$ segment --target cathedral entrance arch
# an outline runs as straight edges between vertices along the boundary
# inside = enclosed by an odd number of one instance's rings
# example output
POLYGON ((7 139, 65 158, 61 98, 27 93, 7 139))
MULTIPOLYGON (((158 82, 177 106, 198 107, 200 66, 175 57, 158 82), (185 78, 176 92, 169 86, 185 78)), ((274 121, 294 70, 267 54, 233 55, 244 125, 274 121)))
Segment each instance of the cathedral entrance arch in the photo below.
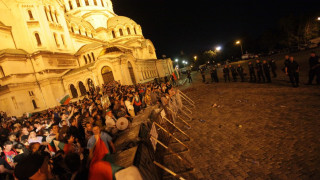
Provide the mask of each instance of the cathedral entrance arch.
POLYGON ((70 85, 70 90, 73 98, 77 98, 78 96, 78 94, 77 90, 73 84, 70 85))
POLYGON ((112 69, 108 66, 104 66, 101 71, 102 77, 105 85, 106 84, 107 84, 114 81, 114 77, 112 71, 112 69))
POLYGON ((131 79, 133 84, 135 85, 136 83, 136 81, 133 69, 132 65, 129 61, 128 63, 128 67, 131 79))
POLYGON ((81 96, 85 96, 86 94, 86 89, 83 83, 83 82, 80 81, 79 83, 79 87, 81 95, 81 96))
POLYGON ((92 79, 89 78, 87 81, 87 83, 89 91, 94 90, 95 87, 94 86, 92 79))

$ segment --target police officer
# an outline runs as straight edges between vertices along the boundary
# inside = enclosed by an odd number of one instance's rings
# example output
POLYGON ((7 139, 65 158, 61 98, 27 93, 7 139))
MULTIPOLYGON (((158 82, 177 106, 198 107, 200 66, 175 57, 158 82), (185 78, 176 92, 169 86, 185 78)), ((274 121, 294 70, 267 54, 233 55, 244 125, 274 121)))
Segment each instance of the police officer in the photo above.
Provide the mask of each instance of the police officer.
POLYGON ((257 73, 258 79, 258 83, 262 82, 261 81, 262 78, 264 84, 265 81, 265 78, 263 74, 263 68, 261 63, 260 60, 256 60, 256 66, 255 66, 257 73))
POLYGON ((239 75, 241 79, 241 82, 244 82, 244 72, 243 67, 239 64, 238 63, 237 72, 239 75))
POLYGON ((290 80, 290 83, 291 81, 293 87, 299 87, 299 65, 295 60, 294 62, 294 58, 291 56, 289 59, 289 63, 288 63, 286 68, 285 69, 286 74, 289 76, 290 80))
POLYGON ((202 82, 206 83, 205 82, 205 70, 203 68, 199 71, 201 71, 202 78, 202 82))
POLYGON ((230 65, 229 66, 229 70, 230 68, 233 79, 234 82, 237 82, 237 72, 235 67, 230 65))
POLYGON ((289 59, 289 55, 286 55, 285 58, 284 63, 284 67, 282 69, 283 72, 285 72, 285 69, 290 61, 289 59))
POLYGON ((318 56, 316 56, 315 52, 311 52, 311 54, 309 60, 310 69, 309 72, 309 80, 307 84, 307 85, 311 85, 314 78, 314 76, 316 76, 316 80, 317 84, 320 84, 320 60, 318 56))
POLYGON ((215 66, 213 66, 210 71, 211 77, 212 82, 217 82, 218 83, 219 82, 217 72, 217 70, 215 66))
POLYGON ((250 78, 250 82, 256 82, 256 77, 254 67, 251 61, 250 63, 249 61, 248 65, 250 78))
POLYGON ((230 77, 229 72, 230 72, 227 65, 225 65, 223 69, 224 79, 226 83, 228 78, 229 83, 230 81, 230 77))
POLYGON ((192 82, 191 71, 192 70, 188 70, 187 72, 187 76, 189 80, 189 84, 190 83, 192 82))
POLYGON ((277 68, 276 63, 274 59, 272 59, 269 61, 269 65, 271 69, 273 76, 273 78, 276 78, 277 77, 276 70, 277 68))
POLYGON ((263 60, 263 67, 264 75, 266 76, 267 82, 267 83, 271 83, 270 68, 270 67, 266 60, 263 60))

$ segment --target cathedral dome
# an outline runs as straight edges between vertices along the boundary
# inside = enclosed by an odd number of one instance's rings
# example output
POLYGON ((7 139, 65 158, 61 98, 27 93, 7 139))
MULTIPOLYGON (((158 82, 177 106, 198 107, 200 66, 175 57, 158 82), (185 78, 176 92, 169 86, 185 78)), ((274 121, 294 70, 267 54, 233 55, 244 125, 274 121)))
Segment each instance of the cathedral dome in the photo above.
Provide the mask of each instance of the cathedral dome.
POLYGON ((110 28, 114 28, 119 25, 123 26, 127 25, 136 26, 138 25, 136 22, 129 18, 124 16, 114 16, 116 17, 109 18, 107 22, 107 27, 110 28))
POLYGON ((109 18, 107 22, 107 29, 112 33, 112 37, 115 38, 126 37, 131 36, 136 37, 138 34, 138 36, 142 36, 142 33, 141 26, 136 23, 136 22, 129 18, 124 16, 114 16, 116 17, 109 18))

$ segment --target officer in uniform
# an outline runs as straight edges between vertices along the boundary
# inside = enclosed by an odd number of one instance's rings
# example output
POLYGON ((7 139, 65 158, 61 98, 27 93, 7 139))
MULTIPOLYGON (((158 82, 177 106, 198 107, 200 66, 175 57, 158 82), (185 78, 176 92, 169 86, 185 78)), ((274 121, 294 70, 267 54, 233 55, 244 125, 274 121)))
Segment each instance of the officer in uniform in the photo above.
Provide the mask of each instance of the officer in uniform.
POLYGON ((250 82, 256 82, 256 77, 254 67, 251 61, 250 63, 249 61, 248 65, 250 78, 250 82))
POLYGON ((277 68, 276 63, 274 59, 272 59, 269 61, 269 65, 271 69, 273 76, 273 78, 276 78, 277 77, 276 70, 277 68))
POLYGON ((261 63, 260 60, 256 60, 256 68, 258 79, 258 83, 260 83, 262 78, 264 84, 265 81, 265 78, 263 74, 263 68, 261 63))
POLYGON ((243 68, 239 63, 238 66, 236 70, 237 70, 237 72, 239 75, 241 79, 241 82, 244 82, 244 72, 243 68))
POLYGON ((311 55, 309 59, 310 70, 309 71, 309 80, 307 84, 307 85, 311 85, 315 75, 316 77, 316 81, 319 86, 320 82, 320 58, 317 56, 316 56, 315 52, 311 52, 311 55))
POLYGON ((203 68, 199 71, 201 71, 202 78, 202 82, 206 83, 205 82, 205 70, 203 68))
POLYGON ((233 79, 234 82, 237 82, 237 72, 235 67, 230 65, 229 64, 229 68, 230 68, 233 79))
POLYGON ((299 65, 295 60, 294 62, 294 58, 291 56, 289 59, 289 64, 288 62, 286 69, 285 67, 285 72, 289 77, 293 87, 299 87, 299 65))
POLYGON ((223 69, 224 79, 226 83, 228 78, 229 83, 230 81, 230 77, 229 72, 230 72, 227 65, 225 65, 223 69))
POLYGON ((210 73, 211 75, 212 82, 217 82, 218 83, 219 82, 217 72, 217 70, 215 66, 214 65, 211 69, 210 73))
POLYGON ((266 76, 267 82, 267 83, 271 83, 270 68, 270 67, 266 60, 263 60, 263 67, 264 75, 266 76))

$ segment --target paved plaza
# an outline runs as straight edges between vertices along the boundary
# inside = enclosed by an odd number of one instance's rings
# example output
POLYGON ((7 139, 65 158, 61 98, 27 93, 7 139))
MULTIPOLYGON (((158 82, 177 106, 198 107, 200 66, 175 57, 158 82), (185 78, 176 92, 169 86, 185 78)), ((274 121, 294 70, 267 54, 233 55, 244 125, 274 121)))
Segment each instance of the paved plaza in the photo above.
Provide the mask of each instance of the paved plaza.
POLYGON ((293 88, 281 77, 270 84, 258 84, 235 82, 227 83, 221 82, 217 84, 205 84, 201 82, 201 78, 198 72, 193 75, 194 82, 191 84, 187 83, 182 88, 187 95, 194 100, 196 105, 193 115, 194 120, 191 121, 192 128, 186 132, 193 138, 189 143, 191 155, 195 163, 196 168, 200 169, 204 179, 285 179, 293 180, 300 179, 320 179, 320 88, 316 86, 302 86, 298 88, 293 88))

